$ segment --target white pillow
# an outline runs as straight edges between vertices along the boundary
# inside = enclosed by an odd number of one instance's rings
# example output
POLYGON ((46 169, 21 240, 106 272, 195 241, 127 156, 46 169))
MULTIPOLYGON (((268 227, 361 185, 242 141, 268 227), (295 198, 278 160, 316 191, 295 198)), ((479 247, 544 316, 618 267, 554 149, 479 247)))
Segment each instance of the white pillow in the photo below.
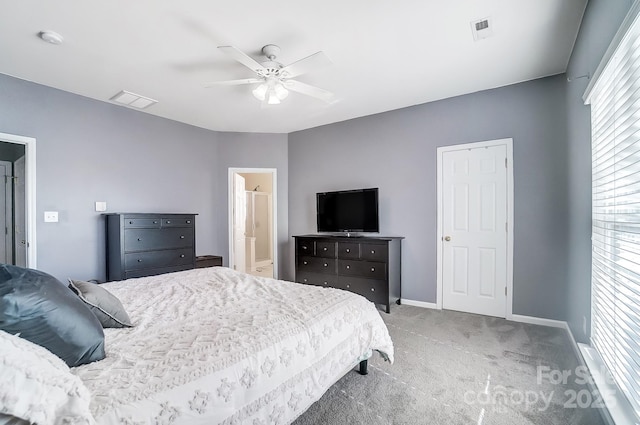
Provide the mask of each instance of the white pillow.
POLYGON ((79 378, 72 374, 68 366, 58 357, 46 349, 27 340, 0 330, 0 401, 0 413, 13 416, 39 425, 78 424, 94 425, 95 421, 89 410, 90 393, 79 378))

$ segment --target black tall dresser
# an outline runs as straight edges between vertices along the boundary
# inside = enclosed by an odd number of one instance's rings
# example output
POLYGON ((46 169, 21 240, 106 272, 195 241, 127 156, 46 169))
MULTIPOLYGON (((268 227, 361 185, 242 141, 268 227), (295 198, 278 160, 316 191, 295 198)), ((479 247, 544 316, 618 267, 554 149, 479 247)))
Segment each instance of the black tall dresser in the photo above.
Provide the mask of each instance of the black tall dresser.
POLYGON ((106 224, 107 281, 123 280, 130 278, 148 276, 195 268, 195 214, 118 213, 105 214, 106 224))

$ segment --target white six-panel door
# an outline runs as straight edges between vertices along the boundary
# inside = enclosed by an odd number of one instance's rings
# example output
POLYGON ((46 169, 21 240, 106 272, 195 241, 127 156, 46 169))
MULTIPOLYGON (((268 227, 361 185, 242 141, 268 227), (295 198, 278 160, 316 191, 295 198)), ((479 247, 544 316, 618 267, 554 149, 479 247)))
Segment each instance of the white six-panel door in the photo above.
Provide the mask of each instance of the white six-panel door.
POLYGON ((441 152, 441 204, 440 208, 442 232, 441 240, 442 248, 441 268, 442 278, 442 308, 506 318, 507 260, 507 170, 506 166, 507 150, 506 144, 441 152))

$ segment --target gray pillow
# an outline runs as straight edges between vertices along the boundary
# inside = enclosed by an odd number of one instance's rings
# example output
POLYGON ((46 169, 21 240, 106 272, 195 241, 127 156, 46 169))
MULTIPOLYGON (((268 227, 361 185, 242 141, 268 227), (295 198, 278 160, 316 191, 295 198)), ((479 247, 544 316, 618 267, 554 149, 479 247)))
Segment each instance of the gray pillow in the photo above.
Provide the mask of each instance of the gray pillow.
POLYGON ((62 359, 70 367, 77 366, 105 358, 103 329, 100 323, 83 302, 70 292, 67 286, 49 274, 39 271, 0 263, 0 329, 44 347, 62 359))
POLYGON ((103 328, 114 328, 131 327, 133 326, 128 315, 119 299, 104 288, 97 284, 69 279, 69 287, 89 308, 101 323, 103 328))

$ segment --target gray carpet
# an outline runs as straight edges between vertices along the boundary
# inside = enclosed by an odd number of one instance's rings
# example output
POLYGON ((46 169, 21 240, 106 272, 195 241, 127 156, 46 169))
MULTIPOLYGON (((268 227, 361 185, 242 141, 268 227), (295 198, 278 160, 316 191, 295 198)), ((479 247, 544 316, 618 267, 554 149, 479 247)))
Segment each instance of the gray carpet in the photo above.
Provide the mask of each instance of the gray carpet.
POLYGON ((506 320, 458 312, 431 310, 408 306, 393 306, 391 314, 380 313, 387 325, 395 347, 395 363, 389 366, 376 352, 369 363, 369 375, 363 376, 353 370, 330 388, 327 393, 296 421, 294 425, 323 424, 452 424, 518 425, 522 424, 603 425, 599 411, 591 406, 594 399, 589 386, 575 380, 578 363, 566 332, 560 329, 512 322, 506 320), (568 371, 571 375, 564 384, 550 379, 557 377, 553 371, 568 371))

